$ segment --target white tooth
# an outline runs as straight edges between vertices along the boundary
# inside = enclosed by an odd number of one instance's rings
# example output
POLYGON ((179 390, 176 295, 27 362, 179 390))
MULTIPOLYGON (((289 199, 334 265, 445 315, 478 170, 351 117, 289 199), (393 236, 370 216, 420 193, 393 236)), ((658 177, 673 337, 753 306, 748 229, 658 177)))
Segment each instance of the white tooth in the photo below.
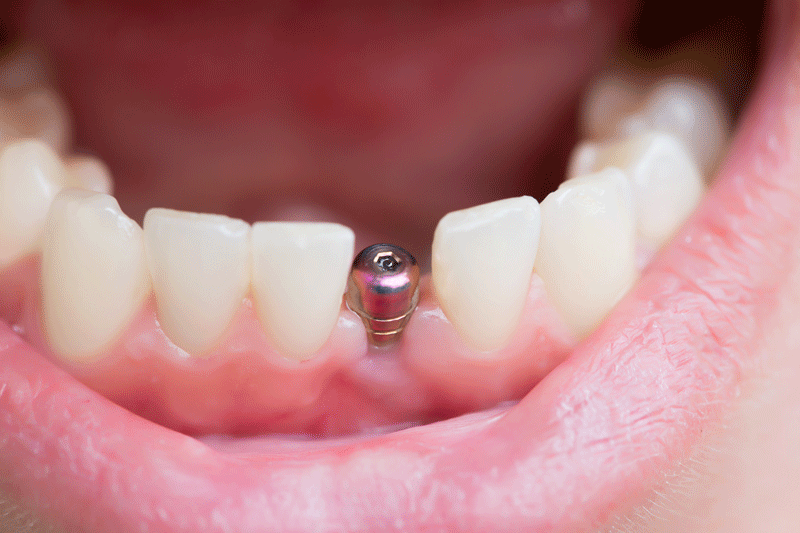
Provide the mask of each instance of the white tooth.
POLYGON ((579 120, 583 136, 587 138, 602 140, 615 136, 616 125, 627 115, 631 114, 641 96, 637 83, 620 74, 614 73, 602 76, 593 82, 582 100, 579 120))
POLYGON ((568 162, 566 174, 567 179, 576 177, 591 173, 597 170, 599 156, 603 147, 600 143, 589 141, 582 141, 576 145, 573 149, 568 162))
POLYGON ((167 209, 149 209, 144 218, 144 234, 147 262, 152 279, 159 320, 167 336, 178 346, 195 355, 200 355, 212 348, 220 339, 241 304, 248 288, 250 272, 249 239, 250 226, 242 220, 232 219, 225 216, 184 212, 167 209))
POLYGON ((597 156, 594 171, 609 166, 621 168, 626 174, 632 186, 636 213, 638 234, 655 248, 662 246, 678 229, 696 207, 702 196, 704 184, 700 171, 685 145, 671 134, 658 132, 647 132, 626 140, 607 144, 597 156))
POLYGON ((547 196, 541 205, 542 229, 535 269, 542 279, 549 296, 576 333, 582 336, 594 329, 634 282, 636 274, 635 239, 635 220, 631 188, 623 172, 615 168, 609 168, 600 172, 565 181, 558 190, 547 196))
POLYGON ((89 156, 72 156, 66 160, 65 165, 67 172, 70 186, 107 194, 113 194, 113 179, 109 169, 100 159, 89 156))
POLYGON ((150 280, 146 269, 141 227, 122 213, 116 200, 110 196, 77 189, 65 189, 54 200, 47 219, 42 252, 41 283, 44 327, 52 349, 64 358, 77 361, 93 359, 113 343, 133 317, 150 291, 150 280))
POLYGON ((43 88, 32 91, 23 96, 19 103, 19 123, 18 127, 24 135, 38 138, 48 144, 59 153, 63 153, 67 150, 70 140, 70 131, 71 119, 66 104, 56 92, 50 89, 43 88))
POLYGON ((71 121, 66 105, 58 94, 50 89, 43 88, 34 90, 26 94, 17 102, 17 128, 24 137, 35 137, 50 145, 56 152, 63 153, 67 150, 70 140, 70 127, 71 121))
POLYGON ((339 224, 303 222, 263 222, 254 224, 252 235, 253 270, 252 285, 257 312, 262 325, 278 348, 285 356, 301 360, 307 358, 322 347, 330 335, 337 321, 354 251, 354 234, 352 230, 339 224))
POLYGON ((60 160, 50 147, 40 141, 32 140, 24 140, 7 145, 0 153, 0 267, 5 266, 37 250, 49 208, 53 199, 66 183, 66 173, 60 160))
POLYGON ((526 299, 537 251, 541 223, 539 204, 534 198, 524 196, 494 202, 450 213, 441 219, 435 231, 432 249, 432 282, 443 311, 464 340, 478 350, 489 351, 503 347, 516 328, 526 299))
POLYGON ((646 96, 636 112, 623 119, 617 128, 619 134, 632 135, 651 129, 672 133, 684 142, 690 150, 700 166, 706 173, 710 173, 722 155, 730 128, 730 122, 723 99, 713 87, 698 80, 687 79, 667 79, 657 84, 646 96))

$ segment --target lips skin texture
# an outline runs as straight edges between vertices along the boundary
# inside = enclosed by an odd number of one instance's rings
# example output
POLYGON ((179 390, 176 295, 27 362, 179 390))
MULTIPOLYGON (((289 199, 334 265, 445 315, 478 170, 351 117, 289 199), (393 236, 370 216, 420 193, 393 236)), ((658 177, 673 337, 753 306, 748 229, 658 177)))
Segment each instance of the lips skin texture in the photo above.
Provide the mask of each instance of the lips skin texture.
POLYGON ((0 326, 0 493, 45 524, 67 531, 465 531, 589 532, 615 523, 635 530, 643 509, 656 508, 688 479, 704 478, 720 458, 709 459, 716 438, 728 430, 733 415, 767 372, 764 366, 781 359, 770 350, 787 352, 797 340, 774 338, 798 312, 796 295, 800 209, 800 120, 800 33, 796 4, 776 2, 771 9, 771 32, 762 76, 714 187, 670 246, 662 252, 611 316, 517 405, 367 439, 307 444, 263 440, 210 446, 136 416, 89 390, 48 362, 5 325, 0 326))

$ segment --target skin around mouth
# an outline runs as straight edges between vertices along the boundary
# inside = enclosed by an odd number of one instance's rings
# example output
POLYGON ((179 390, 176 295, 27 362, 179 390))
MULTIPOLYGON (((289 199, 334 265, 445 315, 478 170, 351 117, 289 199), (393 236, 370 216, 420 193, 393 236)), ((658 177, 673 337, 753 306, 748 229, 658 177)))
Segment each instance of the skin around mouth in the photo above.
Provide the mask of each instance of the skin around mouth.
POLYGON ((795 305, 798 202, 795 166, 798 145, 792 111, 796 106, 796 14, 790 5, 775 5, 773 32, 763 78, 713 190, 670 248, 660 255, 642 280, 611 317, 515 407, 469 415, 368 440, 307 443, 255 439, 216 443, 214 448, 136 416, 92 392, 50 364, 6 326, 0 335, 3 361, 0 384, 0 491, 40 520, 66 530, 99 531, 254 531, 373 530, 422 531, 590 531, 657 506, 692 479, 691 468, 704 467, 692 477, 698 483, 725 459, 705 457, 730 424, 738 404, 756 388, 752 382, 792 344, 770 335, 790 321, 795 305))

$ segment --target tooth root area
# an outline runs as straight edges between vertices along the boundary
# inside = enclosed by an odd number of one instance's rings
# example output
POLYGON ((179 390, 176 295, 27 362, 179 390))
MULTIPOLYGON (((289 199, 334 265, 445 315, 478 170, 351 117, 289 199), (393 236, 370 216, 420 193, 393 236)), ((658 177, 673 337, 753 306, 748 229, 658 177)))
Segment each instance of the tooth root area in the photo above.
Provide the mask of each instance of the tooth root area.
POLYGON ((355 238, 353 231, 339 224, 304 222, 263 222, 254 224, 252 234, 252 249, 253 259, 252 288, 258 316, 263 326, 276 346, 285 356, 296 359, 304 359, 316 352, 325 344, 337 321, 353 255, 355 238))
POLYGON ((46 222, 42 250, 41 285, 44 328, 52 349, 64 359, 78 361, 94 359, 120 335, 150 292, 150 282, 145 262, 141 227, 122 213, 115 199, 110 196, 77 189, 65 189, 54 199, 46 222))
POLYGON ((5 266, 33 252, 38 248, 49 208, 53 199, 66 183, 66 172, 57 154, 48 146, 40 141, 32 140, 23 140, 5 146, 0 153, 0 267, 5 266))
POLYGON ((695 209, 701 199, 705 186, 701 172, 689 150, 681 140, 669 133, 648 131, 623 140, 611 141, 601 144, 589 142, 579 144, 574 151, 569 167, 569 177, 595 172, 610 167, 616 167, 623 171, 631 184, 636 214, 638 235, 648 248, 657 249, 666 243, 695 209))
POLYGON ((201 355, 217 343, 230 323, 247 291, 250 273, 249 236, 250 226, 243 221, 219 215, 191 213, 157 208, 146 212, 144 223, 144 238, 147 262, 152 279, 159 321, 168 337, 178 346, 191 354, 201 355))
POLYGON ((560 188, 546 197, 541 206, 542 229, 535 269, 542 279, 548 294, 556 307, 560 309, 566 321, 579 336, 585 335, 597 326, 633 283, 637 275, 635 248, 635 220, 631 186, 620 169, 610 168, 600 172, 571 179, 563 183, 560 188))
POLYGON ((516 328, 526 300, 534 263, 536 257, 541 223, 539 205, 535 199, 525 196, 498 201, 447 214, 439 223, 435 231, 432 249, 432 281, 440 305, 454 327, 468 344, 481 351, 495 350, 504 346, 516 328))

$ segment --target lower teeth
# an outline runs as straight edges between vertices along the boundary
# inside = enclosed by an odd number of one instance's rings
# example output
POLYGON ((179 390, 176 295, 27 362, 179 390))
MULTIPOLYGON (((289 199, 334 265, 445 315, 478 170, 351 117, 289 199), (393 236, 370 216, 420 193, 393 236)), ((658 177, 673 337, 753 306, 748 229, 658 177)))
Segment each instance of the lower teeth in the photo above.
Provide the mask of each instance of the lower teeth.
MULTIPOLYGON (((7 267, 42 249, 42 316, 50 348, 64 361, 91 363, 113 350, 151 293, 155 295, 159 324, 185 357, 217 357, 248 290, 271 347, 293 361, 312 360, 326 346, 342 315, 341 304, 354 242, 353 231, 335 224, 259 223, 253 226, 224 217, 152 209, 145 219, 144 231, 122 213, 111 196, 67 190, 56 196, 67 185, 107 193, 113 188, 107 169, 97 160, 70 156, 65 166, 47 145, 37 141, 16 141, 7 145, 0 156, 0 264, 7 267)), ((520 326, 534 273, 572 333, 579 337, 592 331, 629 289, 638 274, 637 249, 650 256, 672 238, 700 200, 704 184, 695 156, 706 173, 711 172, 726 141, 727 121, 716 97, 686 79, 658 84, 650 92, 638 88, 639 102, 624 106, 628 112, 615 117, 597 112, 615 80, 605 79, 589 99, 585 131, 600 135, 599 116, 611 138, 587 141, 576 148, 566 183, 539 204, 531 197, 509 199, 445 215, 437 229, 432 252, 432 282, 444 328, 456 332, 462 352, 443 356, 503 363, 503 357, 520 326), (689 108, 694 127, 681 118, 689 108), (697 124, 709 130, 698 136, 697 124)), ((55 146, 68 137, 64 118, 54 106, 37 131, 55 146)), ((370 323, 377 315, 364 315, 372 343, 384 343, 370 323)), ((402 360, 404 347, 401 342, 393 351, 402 360)))

